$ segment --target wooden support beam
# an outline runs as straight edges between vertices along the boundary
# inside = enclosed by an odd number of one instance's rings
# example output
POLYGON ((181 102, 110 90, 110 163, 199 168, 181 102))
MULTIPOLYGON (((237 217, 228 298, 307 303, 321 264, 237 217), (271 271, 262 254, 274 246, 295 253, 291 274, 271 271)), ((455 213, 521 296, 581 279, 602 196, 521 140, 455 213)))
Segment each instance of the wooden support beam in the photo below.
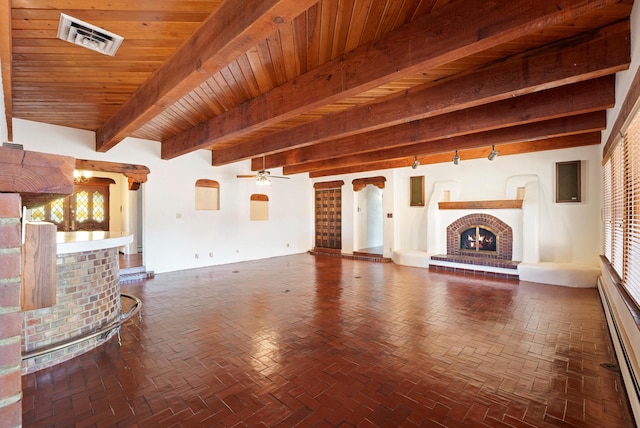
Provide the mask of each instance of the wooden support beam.
MULTIPOLYGON (((574 37, 542 48, 515 56, 504 62, 492 65, 424 89, 415 88, 400 96, 370 105, 361 105, 343 112, 332 114, 302 125, 271 134, 233 147, 213 148, 212 158, 215 166, 234 160, 245 159, 255 155, 299 147, 411 121, 426 118, 559 86, 600 77, 626 69, 630 63, 630 28, 627 20, 599 30, 574 37)), ((267 162, 266 169, 282 166, 267 162)))
MULTIPOLYGON (((499 152, 500 157, 504 156, 560 149, 579 147, 589 145, 597 145, 601 143, 601 137, 600 132, 595 132, 591 133, 566 136, 531 142, 521 142, 501 145, 495 147, 499 152)), ((413 155, 409 158, 392 160, 365 164, 358 166, 353 166, 342 168, 328 169, 310 172, 309 177, 314 178, 363 172, 405 167, 409 167, 414 160, 413 155)), ((421 165, 451 162, 454 154, 453 152, 422 156, 418 156, 421 165)), ((461 158, 462 163, 464 160, 486 158, 489 151, 485 148, 476 148, 458 152, 461 158)))
POLYGON ((414 21, 373 42, 363 45, 344 55, 314 69, 295 79, 168 140, 163 142, 161 158, 168 159, 199 149, 207 148, 218 142, 247 133, 374 88, 384 84, 428 70, 505 43, 523 36, 573 19, 578 16, 616 2, 616 0, 588 1, 576 0, 541 0, 534 2, 516 2, 505 0, 478 3, 474 0, 461 0, 443 6, 422 18, 414 21), (500 21, 495 20, 496 13, 501 17, 500 21))
MULTIPOLYGON (((347 156, 327 158, 320 160, 285 166, 282 172, 287 175, 326 169, 341 168, 394 159, 405 159, 412 156, 422 156, 441 153, 447 153, 457 150, 462 150, 510 143, 542 140, 555 137, 580 134, 598 132, 606 128, 606 111, 602 111, 567 117, 500 129, 408 145, 372 152, 351 154, 347 156)), ((281 158, 285 155, 280 153, 272 156, 281 158)))
POLYGON ((437 140, 559 118, 602 110, 612 107, 615 99, 615 76, 607 76, 601 78, 534 93, 464 110, 339 139, 287 152, 285 165, 349 155, 356 153, 364 153, 406 145, 437 140))
POLYGON ((0 147, 0 192, 13 193, 20 193, 22 200, 22 204, 30 208, 43 205, 52 200, 72 194, 74 189, 73 177, 74 159, 70 157, 22 150, 4 147, 0 147))
POLYGON ((140 184, 147 181, 147 177, 150 172, 148 167, 141 165, 91 160, 76 159, 75 168, 79 170, 85 170, 101 172, 121 173, 129 179, 129 190, 138 190, 140 184))
POLYGON ((121 107, 96 133, 96 149, 101 152, 105 152, 166 108, 189 93, 194 88, 279 28, 303 12, 318 0, 235 0, 223 2, 219 9, 207 18, 203 23, 169 60, 162 65, 121 107))

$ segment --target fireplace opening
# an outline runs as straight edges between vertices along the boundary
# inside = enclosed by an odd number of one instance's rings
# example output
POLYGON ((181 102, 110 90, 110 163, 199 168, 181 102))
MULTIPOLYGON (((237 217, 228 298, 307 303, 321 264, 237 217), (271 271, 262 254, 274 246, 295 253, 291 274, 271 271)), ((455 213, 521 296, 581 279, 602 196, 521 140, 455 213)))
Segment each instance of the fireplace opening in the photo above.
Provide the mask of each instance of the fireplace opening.
POLYGON ((474 226, 463 231, 460 235, 460 250, 466 252, 497 252, 497 237, 493 232, 486 228, 481 226, 474 226))

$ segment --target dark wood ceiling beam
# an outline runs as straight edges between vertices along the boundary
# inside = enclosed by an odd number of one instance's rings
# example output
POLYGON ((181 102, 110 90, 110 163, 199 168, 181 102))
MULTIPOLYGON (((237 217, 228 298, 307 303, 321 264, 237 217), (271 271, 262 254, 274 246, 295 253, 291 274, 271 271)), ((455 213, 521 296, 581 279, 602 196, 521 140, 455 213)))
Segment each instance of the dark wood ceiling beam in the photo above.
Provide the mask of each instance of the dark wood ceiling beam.
POLYGON ((283 165, 287 165, 327 159, 359 153, 364 153, 406 145, 437 140, 559 118, 602 110, 612 107, 615 99, 615 76, 611 75, 592 80, 538 92, 460 111, 364 133, 285 152, 283 165))
MULTIPOLYGON (((534 51, 515 56, 504 62, 490 66, 422 90, 415 88, 401 96, 370 105, 362 105, 343 112, 325 116, 315 121, 253 140, 236 147, 213 149, 213 157, 216 165, 232 160, 237 160, 240 153, 246 158, 261 154, 298 147, 410 121, 439 115, 549 88, 599 77, 627 69, 630 63, 630 29, 628 20, 602 29, 577 36, 534 51)), ((267 164, 268 169, 281 165, 267 164)))
POLYGON ((474 0, 462 0, 445 5, 425 17, 412 22, 371 43, 366 44, 295 79, 193 128, 163 142, 161 158, 168 159, 210 146, 225 139, 236 137, 325 105, 402 78, 452 62, 465 56, 485 50, 518 38, 573 19, 583 14, 617 2, 614 0, 591 1, 571 0, 541 0, 534 2, 515 2, 507 0, 480 3, 474 0), (501 20, 495 19, 497 13, 501 20))
POLYGON ((288 175, 326 169, 342 168, 387 160, 413 158, 413 156, 423 156, 441 153, 447 153, 457 150, 464 150, 520 142, 541 140, 563 136, 597 132, 606 128, 606 111, 602 111, 584 114, 489 131, 409 145, 372 152, 362 153, 287 166, 283 167, 283 174, 288 175))
POLYGON ((224 2, 217 11, 209 16, 203 23, 169 60, 162 65, 96 132, 96 149, 102 153, 108 150, 165 109, 186 95, 194 88, 242 54, 314 4, 317 0, 236 0, 224 2))
MULTIPOLYGON (((590 133, 558 137, 532 142, 520 142, 495 146, 499 153, 499 157, 511 155, 570 148, 601 144, 601 132, 590 133)), ((315 178, 382 170, 396 168, 409 167, 414 160, 413 156, 407 158, 371 163, 355 166, 321 170, 309 173, 309 178, 315 178)), ((453 152, 422 156, 418 156, 421 165, 452 162, 453 152)), ((486 148, 475 148, 459 152, 462 164, 464 160, 486 158, 489 152, 486 148)))

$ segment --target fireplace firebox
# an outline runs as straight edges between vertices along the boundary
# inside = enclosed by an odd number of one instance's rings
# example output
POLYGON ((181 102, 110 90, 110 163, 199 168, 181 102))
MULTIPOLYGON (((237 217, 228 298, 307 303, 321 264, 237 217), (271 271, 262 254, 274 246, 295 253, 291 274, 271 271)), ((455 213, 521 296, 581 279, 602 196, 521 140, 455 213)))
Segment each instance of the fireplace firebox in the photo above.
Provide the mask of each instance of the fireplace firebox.
POLYGON ((513 248, 513 235, 512 228, 498 218, 494 216, 486 214, 471 214, 462 217, 450 224, 447 228, 447 255, 480 257, 505 260, 512 260, 513 248))
POLYGON ((479 251, 486 252, 497 252, 497 237, 493 232, 486 228, 481 226, 476 226, 467 229, 462 232, 460 236, 460 250, 466 252, 475 252, 479 251))

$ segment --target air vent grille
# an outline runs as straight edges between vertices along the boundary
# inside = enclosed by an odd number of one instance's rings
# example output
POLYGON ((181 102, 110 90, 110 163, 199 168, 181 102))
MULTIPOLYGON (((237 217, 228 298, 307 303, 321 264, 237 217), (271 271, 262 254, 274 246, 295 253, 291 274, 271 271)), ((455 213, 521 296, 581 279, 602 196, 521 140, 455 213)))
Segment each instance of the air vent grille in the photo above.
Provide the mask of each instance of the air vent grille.
POLYGON ((61 13, 58 31, 58 38, 65 41, 81 46, 106 55, 114 56, 124 39, 122 37, 98 27, 67 15, 63 13, 61 13))

